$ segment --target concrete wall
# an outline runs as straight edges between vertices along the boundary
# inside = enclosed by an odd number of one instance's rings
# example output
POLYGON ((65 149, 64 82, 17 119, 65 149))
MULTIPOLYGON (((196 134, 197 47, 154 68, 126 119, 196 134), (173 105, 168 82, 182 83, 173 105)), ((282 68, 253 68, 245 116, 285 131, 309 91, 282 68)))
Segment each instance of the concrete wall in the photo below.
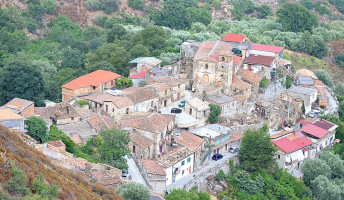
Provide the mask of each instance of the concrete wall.
POLYGON ((18 119, 16 120, 6 120, 0 121, 0 124, 3 124, 7 122, 17 122, 18 124, 18 126, 14 127, 10 127, 10 129, 15 130, 16 130, 24 131, 24 127, 25 127, 24 123, 24 119, 18 119))
POLYGON ((170 167, 166 169, 165 170, 167 177, 166 175, 167 180, 166 181, 166 185, 169 185, 176 181, 177 181, 188 175, 193 172, 194 156, 194 154, 192 154, 190 155, 184 159, 170 167), (177 167, 178 169, 174 179, 174 172, 177 167), (187 162, 187 160, 189 157, 191 161, 187 162), (182 163, 184 160, 184 165, 182 165, 182 163))
POLYGON ((279 56, 279 54, 273 52, 269 52, 256 50, 250 50, 249 52, 250 56, 251 54, 255 55, 268 56, 278 58, 279 56))
POLYGON ((108 106, 108 110, 107 114, 108 112, 112 118, 113 117, 116 122, 121 119, 121 118, 127 114, 127 110, 128 110, 128 114, 134 113, 135 112, 134 105, 132 105, 125 107, 121 108, 117 108, 112 102, 104 102, 103 110, 106 112, 106 106, 108 106))

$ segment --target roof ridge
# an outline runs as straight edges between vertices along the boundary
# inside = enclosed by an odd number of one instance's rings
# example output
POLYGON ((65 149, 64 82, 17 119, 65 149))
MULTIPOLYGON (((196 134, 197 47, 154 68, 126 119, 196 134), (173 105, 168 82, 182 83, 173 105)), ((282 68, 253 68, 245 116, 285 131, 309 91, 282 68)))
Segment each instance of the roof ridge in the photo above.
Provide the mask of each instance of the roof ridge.
POLYGON ((212 53, 216 48, 218 44, 220 41, 218 40, 211 51, 209 52, 208 57, 211 55, 212 55, 212 53))

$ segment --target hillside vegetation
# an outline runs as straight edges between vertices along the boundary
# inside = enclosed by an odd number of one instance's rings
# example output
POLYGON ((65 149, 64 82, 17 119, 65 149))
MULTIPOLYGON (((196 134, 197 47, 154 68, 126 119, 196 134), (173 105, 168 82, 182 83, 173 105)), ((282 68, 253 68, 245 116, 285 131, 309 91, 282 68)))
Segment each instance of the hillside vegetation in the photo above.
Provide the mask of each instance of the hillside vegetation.
MULTIPOLYGON (((74 173, 60 168, 53 165, 48 158, 38 151, 32 148, 22 141, 19 137, 2 126, 0 126, 0 194, 9 193, 13 197, 18 196, 8 187, 10 181, 13 176, 11 172, 14 168, 24 172, 27 184, 27 188, 29 188, 29 196, 33 197, 30 199, 40 199, 40 197, 34 189, 35 181, 41 175, 46 183, 52 186, 55 185, 58 187, 58 194, 57 198, 62 199, 122 199, 112 191, 105 188, 99 184, 95 184, 89 181, 80 175, 74 173)), ((22 177, 19 181, 23 181, 22 177)))

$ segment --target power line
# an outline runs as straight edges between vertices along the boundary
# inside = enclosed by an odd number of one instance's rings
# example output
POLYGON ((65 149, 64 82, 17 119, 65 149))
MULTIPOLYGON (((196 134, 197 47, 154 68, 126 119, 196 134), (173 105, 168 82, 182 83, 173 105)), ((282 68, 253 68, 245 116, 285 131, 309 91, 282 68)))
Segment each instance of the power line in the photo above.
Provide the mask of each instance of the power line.
POLYGON ((45 164, 32 155, 28 152, 26 151, 10 139, 8 138, 0 132, 0 136, 1 135, 6 139, 16 146, 18 148, 26 153, 33 158, 39 163, 43 165, 43 166, 56 173, 58 176, 63 178, 72 184, 76 186, 80 189, 84 191, 98 199, 102 199, 101 198, 86 190, 81 187, 67 178, 62 175, 54 169, 48 165, 46 164, 45 164))

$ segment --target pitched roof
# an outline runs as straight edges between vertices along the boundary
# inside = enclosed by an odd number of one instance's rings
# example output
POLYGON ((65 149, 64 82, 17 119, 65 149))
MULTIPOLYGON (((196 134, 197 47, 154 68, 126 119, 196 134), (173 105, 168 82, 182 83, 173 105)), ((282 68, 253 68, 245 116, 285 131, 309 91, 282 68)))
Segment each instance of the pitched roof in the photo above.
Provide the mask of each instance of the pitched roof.
MULTIPOLYGON (((306 137, 300 137, 300 138, 296 136, 295 137, 291 137, 287 136, 280 139, 274 140, 271 141, 279 148, 286 153, 290 153, 303 148, 313 143, 311 140, 306 137)), ((292 135, 294 135, 293 133, 292 135)))
POLYGON ((73 117, 78 117, 79 115, 79 114, 73 106, 72 106, 67 102, 61 102, 52 107, 36 107, 35 110, 35 114, 40 116, 44 119, 52 118, 57 119, 65 119, 73 117))
POLYGON ((9 109, 0 109, 0 120, 9 120, 24 119, 24 117, 16 113, 9 109))
POLYGON ((280 53, 284 48, 285 47, 275 46, 262 44, 252 43, 251 51, 252 50, 256 50, 269 52, 280 53))
POLYGON ((301 127, 301 131, 302 131, 309 134, 319 138, 321 138, 328 133, 328 130, 323 129, 315 125, 311 124, 309 124, 305 125, 302 129, 301 127))
POLYGON ((27 100, 19 98, 13 98, 13 99, 6 103, 4 106, 5 107, 12 109, 19 112, 23 111, 23 110, 33 104, 34 104, 34 102, 27 100))
POLYGON ((128 78, 133 79, 138 79, 145 78, 146 74, 146 71, 145 71, 138 73, 128 78))
POLYGON ((236 73, 244 79, 252 83, 259 84, 260 82, 263 78, 259 76, 251 71, 246 69, 238 69, 236 73))
POLYGON ((235 86, 235 88, 240 90, 241 91, 245 90, 251 87, 252 87, 252 85, 240 79, 235 76, 233 76, 232 79, 232 84, 234 88, 235 86))
POLYGON ((77 144, 81 144, 82 142, 82 141, 79 135, 73 135, 75 136, 70 136, 70 138, 73 142, 77 144))
POLYGON ((310 70, 306 69, 299 69, 301 70, 297 70, 295 74, 297 75, 295 76, 309 76, 313 78, 314 79, 318 79, 314 73, 310 70))
POLYGON ((133 63, 146 64, 152 66, 154 66, 160 64, 162 61, 154 57, 140 57, 138 58, 137 58, 129 62, 129 63, 133 63))
POLYGON ((321 80, 315 79, 314 81, 314 85, 317 86, 321 87, 325 87, 325 85, 321 80))
POLYGON ((110 81, 118 78, 122 76, 121 75, 108 71, 102 70, 98 70, 93 72, 77 78, 69 82, 62 86, 64 88, 70 89, 73 90, 85 87, 92 86, 98 86, 110 81))
POLYGON ((222 39, 222 41, 237 42, 242 42, 246 37, 247 36, 237 34, 229 33, 222 39))
POLYGON ((203 101, 197 97, 193 97, 193 98, 187 100, 186 103, 190 104, 191 107, 195 108, 199 111, 207 110, 211 108, 203 101))
POLYGON ((159 97, 159 95, 154 92, 154 91, 149 88, 145 87, 135 87, 135 89, 128 91, 123 90, 125 96, 130 99, 130 100, 136 104, 142 102, 154 99, 159 97))
POLYGON ((165 83, 162 83, 157 82, 144 86, 147 87, 152 88, 156 90, 158 92, 162 92, 170 89, 170 86, 165 83))
POLYGON ((101 112, 100 114, 96 113, 93 114, 88 120, 89 125, 98 132, 100 132, 103 128, 107 128, 115 126, 114 125, 114 121, 112 117, 107 113, 105 112, 101 112))
POLYGON ((248 99, 249 98, 243 95, 235 95, 233 96, 237 101, 239 103, 248 99))
POLYGON ((193 153, 191 150, 186 147, 182 146, 179 146, 173 149, 173 150, 162 156, 158 162, 165 168, 167 168, 185 159, 193 153))
POLYGON ((141 135, 137 133, 130 133, 130 138, 132 142, 140 147, 145 148, 147 148, 151 146, 152 144, 153 146, 153 141, 152 141, 146 137, 141 135))
POLYGON ((218 57, 221 55, 233 55, 233 53, 231 51, 233 47, 233 46, 225 42, 219 41, 206 41, 202 42, 194 58, 194 60, 197 60, 205 58, 209 58, 215 61, 218 61, 218 57))
POLYGON ((219 95, 208 97, 208 100, 213 103, 220 104, 228 103, 229 102, 236 101, 236 99, 223 94, 219 94, 219 95))
POLYGON ((296 93, 308 95, 312 95, 318 92, 317 91, 317 90, 312 88, 302 87, 296 86, 294 86, 290 88, 286 91, 289 93, 296 93))
POLYGON ((87 95, 89 96, 85 96, 82 98, 88 100, 101 104, 105 103, 103 102, 111 98, 112 96, 111 94, 105 93, 94 93, 96 94, 87 95))
POLYGON ((204 144, 204 139, 195 135, 192 134, 186 131, 183 131, 182 134, 177 137, 176 140, 177 143, 182 145, 188 148, 192 151, 196 151, 202 144, 203 142, 204 144))
POLYGON ((48 142, 48 145, 52 145, 51 146, 59 148, 60 147, 65 147, 65 144, 60 140, 56 140, 54 141, 48 142))
POLYGON ((165 176, 166 174, 165 170, 158 162, 151 160, 146 160, 142 159, 140 160, 143 167, 148 174, 155 174, 165 176))
POLYGON ((297 79, 298 80, 300 84, 307 85, 314 85, 314 82, 312 77, 308 76, 298 76, 297 79))
POLYGON ((276 59, 273 57, 268 56, 254 55, 252 53, 249 57, 245 58, 244 63, 258 64, 268 66, 270 67, 273 62, 276 59))
POLYGON ((233 65, 238 65, 241 59, 242 58, 236 55, 233 55, 233 65))
POLYGON ((154 133, 160 134, 160 132, 164 130, 164 128, 172 122, 175 118, 175 116, 174 115, 155 113, 138 113, 140 114, 135 114, 125 115, 119 122, 119 124, 120 128, 131 127, 140 129, 148 131, 154 133))
POLYGON ((111 97, 104 101, 107 102, 111 102, 118 108, 122 108, 132 105, 134 105, 134 103, 129 97, 123 96, 112 96, 111 94, 111 97))
POLYGON ((336 125, 326 120, 321 119, 312 124, 318 127, 326 130, 329 130, 333 127, 338 125, 336 125))
POLYGON ((150 81, 155 82, 166 83, 168 85, 172 87, 177 86, 181 84, 185 84, 186 82, 187 81, 183 79, 179 79, 174 77, 169 76, 165 76, 163 77, 159 77, 150 79, 150 81))

